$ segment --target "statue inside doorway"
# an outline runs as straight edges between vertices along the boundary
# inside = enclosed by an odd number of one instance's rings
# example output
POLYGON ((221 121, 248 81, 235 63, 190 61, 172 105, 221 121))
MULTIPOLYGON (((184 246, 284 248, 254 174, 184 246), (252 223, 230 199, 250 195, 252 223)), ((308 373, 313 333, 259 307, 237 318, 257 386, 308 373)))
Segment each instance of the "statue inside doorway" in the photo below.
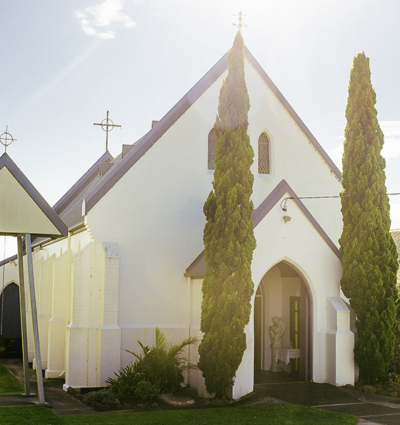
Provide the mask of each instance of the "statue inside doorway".
POLYGON ((285 323, 282 318, 276 316, 274 317, 273 318, 273 326, 270 326, 271 345, 275 347, 278 347, 282 345, 283 333, 284 335, 285 329, 285 323))

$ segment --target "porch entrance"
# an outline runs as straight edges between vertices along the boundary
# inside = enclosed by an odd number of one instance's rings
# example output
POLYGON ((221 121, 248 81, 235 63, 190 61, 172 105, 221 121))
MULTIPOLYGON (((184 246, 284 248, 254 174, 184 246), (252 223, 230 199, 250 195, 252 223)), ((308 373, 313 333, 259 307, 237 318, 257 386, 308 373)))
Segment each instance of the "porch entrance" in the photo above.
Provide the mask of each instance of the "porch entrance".
POLYGON ((303 279, 290 263, 283 261, 269 270, 260 282, 256 292, 254 308, 254 360, 255 382, 270 380, 274 382, 278 380, 301 380, 308 381, 312 379, 311 342, 311 309, 309 292, 303 279), (270 328, 278 323, 285 331, 280 339, 274 340, 275 330, 270 328))
POLYGON ((19 295, 19 286, 15 283, 11 283, 5 287, 0 296, 0 358, 22 358, 22 353, 21 326, 19 295))

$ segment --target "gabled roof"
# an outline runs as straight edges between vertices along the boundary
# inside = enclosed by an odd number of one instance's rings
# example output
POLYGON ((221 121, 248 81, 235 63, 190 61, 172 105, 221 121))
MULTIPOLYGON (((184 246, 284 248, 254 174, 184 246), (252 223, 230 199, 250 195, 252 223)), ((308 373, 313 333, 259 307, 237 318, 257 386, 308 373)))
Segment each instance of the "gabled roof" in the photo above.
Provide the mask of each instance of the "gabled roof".
MULTIPOLYGON (((106 174, 106 171, 100 176, 100 172, 102 164, 111 164, 111 167, 118 163, 122 157, 121 155, 115 158, 107 150, 70 189, 62 197, 52 208, 56 212, 66 225, 68 229, 72 229, 84 223, 84 218, 82 214, 82 203, 85 196, 103 179, 106 174)), ((32 241, 32 246, 48 241, 49 237, 37 235, 32 241)), ((0 262, 0 266, 6 264, 10 261, 15 260, 18 256, 13 256, 0 262)))
MULTIPOLYGON (((295 202, 304 215, 337 257, 341 260, 341 254, 339 250, 309 211, 286 181, 282 180, 272 191, 252 214, 253 228, 254 229, 280 200, 287 193, 291 199, 295 202)), ((204 249, 201 253, 192 263, 187 269, 185 275, 186 277, 197 278, 204 278, 206 271, 204 253, 204 249)))
POLYGON ((14 236, 23 235, 28 233, 37 236, 53 237, 66 236, 68 231, 67 227, 54 210, 49 205, 17 166, 5 152, 0 158, 0 234, 14 236))
POLYGON ((99 172, 99 163, 104 162, 111 161, 113 158, 109 151, 106 151, 88 170, 75 184, 71 187, 53 207, 53 208, 57 213, 61 213, 70 203, 88 184, 92 180, 94 176, 98 176, 99 172))
MULTIPOLYGON (((87 214, 97 203, 125 174, 161 137, 189 108, 227 69, 227 55, 226 53, 185 96, 139 141, 123 159, 121 162, 110 171, 105 179, 90 193, 84 198, 83 213, 87 214)), ((341 174, 339 170, 321 146, 278 89, 247 48, 245 46, 245 56, 256 70, 278 99, 327 165, 335 175, 340 182, 341 174)))
POLYGON ((70 230, 71 229, 84 221, 82 213, 82 203, 85 196, 98 185, 103 177, 99 175, 100 167, 102 163, 111 162, 115 161, 112 155, 107 150, 88 170, 65 194, 53 207, 53 208, 60 216, 64 221, 70 230))

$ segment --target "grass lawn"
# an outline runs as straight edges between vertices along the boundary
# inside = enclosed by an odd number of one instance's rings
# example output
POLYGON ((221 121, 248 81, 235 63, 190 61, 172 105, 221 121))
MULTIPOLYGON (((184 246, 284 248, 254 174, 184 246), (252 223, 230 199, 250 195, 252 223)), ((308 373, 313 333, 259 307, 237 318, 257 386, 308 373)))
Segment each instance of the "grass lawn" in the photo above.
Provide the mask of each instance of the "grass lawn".
POLYGON ((24 390, 24 385, 19 382, 8 370, 4 365, 0 363, 0 394, 24 393, 25 389, 24 390))
POLYGON ((41 407, 6 407, 0 408, 0 424, 34 425, 38 424, 55 425, 77 425, 94 424, 98 425, 129 424, 152 425, 156 424, 169 425, 189 424, 198 425, 210 424, 243 425, 249 424, 253 425, 262 424, 285 425, 289 424, 304 425, 316 424, 333 425, 353 425, 357 423, 358 419, 352 416, 309 407, 289 405, 257 405, 246 407, 234 407, 212 408, 197 410, 182 410, 156 411, 132 413, 121 413, 86 415, 78 415, 58 417, 49 408, 41 407))

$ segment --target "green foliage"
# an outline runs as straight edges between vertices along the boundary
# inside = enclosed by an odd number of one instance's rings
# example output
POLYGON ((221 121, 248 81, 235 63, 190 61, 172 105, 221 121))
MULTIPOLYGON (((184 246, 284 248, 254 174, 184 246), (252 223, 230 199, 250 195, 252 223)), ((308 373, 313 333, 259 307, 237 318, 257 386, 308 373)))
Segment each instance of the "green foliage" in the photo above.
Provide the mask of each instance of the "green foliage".
POLYGON ((137 341, 142 349, 142 353, 138 354, 132 351, 126 350, 136 357, 145 379, 152 383, 161 392, 175 392, 179 391, 184 380, 183 371, 196 367, 189 364, 185 364, 185 359, 182 354, 186 347, 198 344, 198 338, 194 337, 189 337, 178 344, 172 345, 168 344, 165 335, 161 332, 159 328, 155 328, 155 343, 152 347, 146 346, 139 340, 137 341))
POLYGON ((330 425, 354 425, 358 423, 358 418, 350 415, 309 407, 286 404, 277 404, 273 405, 259 405, 244 407, 232 407, 224 409, 219 408, 180 410, 182 409, 111 414, 75 415, 65 415, 59 418, 49 407, 1 407, 0 412, 0 424, 34 425, 51 425, 66 424, 75 425, 90 424, 101 425, 120 424, 130 425, 134 424, 147 425, 161 424, 166 425, 186 424, 197 425, 211 424, 228 425, 263 425, 267 424, 282 425, 294 424, 299 425, 319 424, 330 425))
POLYGON ((153 400, 158 397, 159 391, 153 384, 148 381, 144 380, 142 380, 137 383, 134 393, 135 397, 142 401, 146 402, 149 401, 153 400))
POLYGON ((248 323, 251 309, 250 300, 255 288, 251 279, 251 264, 255 241, 251 216, 253 212, 253 204, 250 200, 254 178, 250 170, 253 159, 253 152, 247 132, 248 122, 249 99, 244 74, 244 45, 242 35, 238 32, 228 56, 228 73, 220 90, 218 114, 214 128, 217 142, 213 188, 203 208, 207 221, 204 231, 206 274, 202 287, 203 297, 201 317, 201 329, 204 335, 199 347, 200 359, 198 366, 202 370, 208 393, 215 393, 217 398, 221 398, 232 384, 236 371, 240 364, 246 347, 246 338, 243 327, 248 323))
POLYGON ((365 381, 373 381, 386 374, 394 353, 394 334, 396 322, 396 307, 395 303, 397 299, 396 274, 398 267, 396 247, 390 233, 389 201, 386 193, 384 168, 386 164, 380 153, 384 143, 382 131, 379 126, 375 107, 376 95, 371 85, 370 76, 369 59, 362 53, 355 58, 350 78, 348 101, 346 112, 347 123, 345 133, 343 161, 342 196, 343 232, 340 240, 343 272, 341 286, 357 316, 356 322, 358 338, 355 348, 355 359, 360 369, 360 380, 365 381))
POLYGON ((64 425, 69 422, 64 421, 64 418, 57 416, 49 407, 33 406, 24 406, 20 407, 0 407, 0 424, 15 425, 15 424, 22 425, 64 425))
POLYGON ((390 375, 388 385, 388 390, 386 395, 394 397, 397 397, 400 393, 400 374, 392 373, 388 374, 390 375))
POLYGON ((0 394, 10 394, 23 393, 25 390, 24 385, 19 382, 8 370, 4 365, 0 363, 0 394))
POLYGON ((109 377, 106 381, 107 385, 107 388, 111 390, 116 396, 119 400, 123 400, 129 397, 135 396, 135 390, 138 384, 143 379, 143 375, 140 371, 141 367, 140 361, 127 366, 119 371, 114 373, 116 377, 114 378, 109 377))
POLYGON ((104 389, 89 392, 83 396, 82 400, 84 404, 88 405, 98 410, 108 410, 120 405, 120 403, 113 392, 106 388, 104 389))
POLYGON ((180 343, 174 345, 168 344, 165 335, 161 332, 159 328, 155 328, 155 343, 152 347, 146 346, 139 340, 138 341, 143 353, 137 353, 129 350, 125 350, 136 357, 136 362, 127 366, 118 372, 115 372, 116 378, 108 378, 106 382, 108 386, 119 398, 123 399, 132 396, 138 397, 145 401, 141 396, 148 397, 153 394, 168 392, 178 392, 181 388, 181 384, 184 380, 183 371, 196 367, 192 365, 184 363, 186 359, 182 355, 183 351, 189 346, 197 344, 198 339, 194 337, 187 338, 180 343))

